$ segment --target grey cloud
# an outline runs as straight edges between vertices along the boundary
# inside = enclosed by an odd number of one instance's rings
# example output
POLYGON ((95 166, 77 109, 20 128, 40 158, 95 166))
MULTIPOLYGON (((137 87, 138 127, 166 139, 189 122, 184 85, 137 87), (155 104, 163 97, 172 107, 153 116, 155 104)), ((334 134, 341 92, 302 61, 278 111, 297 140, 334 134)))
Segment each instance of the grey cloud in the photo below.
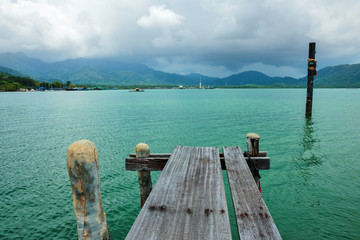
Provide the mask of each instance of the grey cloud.
POLYGON ((346 4, 336 1, 320 0, 316 1, 304 0, 287 1, 283 0, 269 0, 259 1, 231 0, 169 1, 159 0, 152 2, 144 0, 122 1, 112 0, 107 1, 87 0, 40 1, 2 0, 0 6, 1 21, 0 52, 15 51, 22 51, 31 56, 51 60, 61 60, 66 58, 87 57, 120 57, 129 61, 138 61, 160 70, 182 73, 196 72, 221 76, 252 68, 274 76, 278 70, 279 75, 292 74, 297 77, 302 74, 302 69, 306 66, 308 42, 317 41, 318 67, 322 66, 360 62, 360 32, 355 30, 360 26, 360 3, 356 0, 347 0, 346 4))

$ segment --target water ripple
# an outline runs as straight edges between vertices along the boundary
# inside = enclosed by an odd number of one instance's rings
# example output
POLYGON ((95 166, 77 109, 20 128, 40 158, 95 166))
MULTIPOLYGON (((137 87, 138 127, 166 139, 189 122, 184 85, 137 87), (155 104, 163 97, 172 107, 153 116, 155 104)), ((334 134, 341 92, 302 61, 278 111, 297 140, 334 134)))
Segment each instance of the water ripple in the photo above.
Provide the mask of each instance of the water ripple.
MULTIPOLYGON (((113 239, 124 239, 139 211, 139 190, 136 172, 125 171, 125 157, 134 150, 136 143, 147 142, 153 152, 171 152, 175 145, 212 146, 240 146, 246 150, 245 135, 249 132, 258 132, 261 137, 261 150, 267 150, 271 160, 271 170, 261 172, 263 196, 284 239, 360 239, 360 233, 357 229, 360 224, 358 205, 360 201, 360 180, 357 173, 360 169, 358 147, 360 143, 357 135, 360 130, 360 96, 356 90, 315 90, 314 115, 311 121, 304 119, 304 101, 306 94, 304 89, 237 89, 239 90, 187 91, 147 91, 142 94, 132 94, 125 91, 75 92, 0 94, 0 177, 0 239, 77 239, 76 224, 72 203, 72 194, 66 166, 66 152, 69 145, 80 139, 89 139, 95 143, 99 153, 102 199, 113 239)), ((155 183, 160 173, 154 172, 152 176, 155 183)))

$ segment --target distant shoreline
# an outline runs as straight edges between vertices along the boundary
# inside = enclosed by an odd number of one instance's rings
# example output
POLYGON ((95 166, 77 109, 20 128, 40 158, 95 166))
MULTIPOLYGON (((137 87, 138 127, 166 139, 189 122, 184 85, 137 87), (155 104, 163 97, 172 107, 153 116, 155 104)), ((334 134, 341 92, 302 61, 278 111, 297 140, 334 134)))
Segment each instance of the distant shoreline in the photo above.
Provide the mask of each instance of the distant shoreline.
MULTIPOLYGON (((158 88, 143 88, 141 89, 148 90, 206 90, 227 89, 306 89, 306 87, 245 87, 239 86, 237 87, 216 87, 212 89, 187 88, 179 89, 178 87, 158 88)), ((22 92, 26 93, 37 92, 81 92, 92 91, 90 92, 97 91, 126 91, 134 89, 132 88, 112 88, 110 89, 85 89, 73 90, 71 91, 63 89, 51 90, 38 90, 36 89, 26 90, 8 91, 0 90, 0 93, 11 93, 18 92, 16 93, 22 92)), ((314 87, 314 89, 360 89, 360 88, 356 87, 314 87)))

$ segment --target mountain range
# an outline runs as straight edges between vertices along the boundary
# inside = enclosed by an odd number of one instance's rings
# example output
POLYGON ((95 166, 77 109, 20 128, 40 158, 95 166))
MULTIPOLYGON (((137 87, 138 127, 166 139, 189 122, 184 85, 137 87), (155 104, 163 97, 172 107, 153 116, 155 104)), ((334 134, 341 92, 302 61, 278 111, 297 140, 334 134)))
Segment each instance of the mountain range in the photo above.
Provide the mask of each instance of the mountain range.
MULTIPOLYGON (((24 76, 29 76, 34 79, 41 82, 50 82, 59 81, 64 83, 68 81, 74 84, 101 85, 116 85, 120 86, 133 85, 179 85, 198 86, 200 79, 203 85, 217 86, 274 87, 306 87, 307 81, 307 76, 298 79, 290 77, 271 77, 257 71, 246 71, 223 78, 211 77, 199 74, 193 73, 187 75, 173 74, 155 70, 143 64, 135 63, 127 63, 115 58, 93 59, 80 58, 48 63, 36 58, 30 58, 22 53, 4 53, 0 55, 0 72, 6 72, 13 75, 24 76)), ((360 87, 360 64, 354 64, 352 65, 342 65, 331 67, 327 67, 318 71, 318 76, 315 76, 314 87, 360 87)))

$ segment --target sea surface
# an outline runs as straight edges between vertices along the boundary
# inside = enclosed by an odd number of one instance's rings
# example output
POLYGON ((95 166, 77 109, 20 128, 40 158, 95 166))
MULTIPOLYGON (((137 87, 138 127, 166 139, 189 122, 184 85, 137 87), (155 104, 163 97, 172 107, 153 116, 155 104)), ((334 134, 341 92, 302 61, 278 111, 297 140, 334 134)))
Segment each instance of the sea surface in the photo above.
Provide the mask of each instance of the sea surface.
MULTIPOLYGON (((144 142, 150 146, 152 153, 170 153, 176 145, 195 146, 239 146, 246 151, 246 133, 255 132, 261 136, 260 150, 267 151, 271 161, 271 170, 261 171, 262 195, 283 238, 288 239, 360 239, 360 89, 314 89, 313 118, 305 119, 306 89, 216 89, 212 90, 146 90, 140 94, 122 90, 112 91, 0 93, 0 239, 77 239, 76 222, 73 210, 72 195, 66 163, 67 148, 74 142, 81 139, 88 139, 95 143, 99 154, 102 198, 110 230, 111 239, 124 239, 140 210, 140 198, 136 172, 125 171, 125 157, 134 152, 137 143, 144 142)), ((161 172, 152 172, 154 183, 161 172)), ((233 232, 236 237, 235 224, 231 213, 233 232)))

